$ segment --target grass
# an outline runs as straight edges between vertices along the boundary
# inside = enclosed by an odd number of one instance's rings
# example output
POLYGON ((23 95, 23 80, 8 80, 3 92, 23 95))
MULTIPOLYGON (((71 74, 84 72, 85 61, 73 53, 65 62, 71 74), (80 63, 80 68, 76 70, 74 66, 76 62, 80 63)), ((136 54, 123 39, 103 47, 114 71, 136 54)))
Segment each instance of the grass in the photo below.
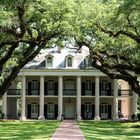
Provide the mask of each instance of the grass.
POLYGON ((9 121, 5 122, 0 122, 0 139, 5 140, 5 139, 8 140, 49 140, 49 139, 55 131, 58 126, 59 126, 59 122, 57 121, 32 121, 28 122, 12 121, 9 121))
POLYGON ((80 127, 83 132, 85 136, 86 140, 139 140, 140 138, 140 122, 134 123, 124 123, 109 121, 83 121, 79 122, 80 127))

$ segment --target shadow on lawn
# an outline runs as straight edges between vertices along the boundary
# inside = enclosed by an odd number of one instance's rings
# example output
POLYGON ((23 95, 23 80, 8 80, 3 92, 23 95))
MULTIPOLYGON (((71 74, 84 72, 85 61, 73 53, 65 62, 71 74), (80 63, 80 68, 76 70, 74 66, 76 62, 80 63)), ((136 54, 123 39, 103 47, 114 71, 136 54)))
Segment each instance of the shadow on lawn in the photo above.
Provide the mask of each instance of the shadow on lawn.
POLYGON ((137 124, 133 123, 122 123, 110 121, 84 121, 79 123, 81 128, 83 131, 87 140, 125 140, 132 139, 130 140, 138 139, 136 140, 140 139, 140 135, 139 130, 140 132, 139 128, 136 128, 133 126, 137 125, 138 127, 138 122, 137 124))
POLYGON ((59 124, 59 122, 55 121, 39 121, 37 122, 0 122, 0 139, 12 139, 16 140, 23 139, 42 139, 44 140, 49 139, 58 126, 59 124))

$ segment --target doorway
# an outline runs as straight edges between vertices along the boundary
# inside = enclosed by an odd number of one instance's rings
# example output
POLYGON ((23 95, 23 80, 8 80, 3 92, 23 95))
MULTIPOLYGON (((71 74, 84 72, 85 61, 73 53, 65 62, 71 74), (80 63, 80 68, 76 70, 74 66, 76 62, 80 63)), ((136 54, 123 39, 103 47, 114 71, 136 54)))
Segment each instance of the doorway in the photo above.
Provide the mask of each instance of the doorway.
POLYGON ((74 119, 75 117, 75 104, 73 103, 65 103, 64 106, 64 118, 67 119, 74 119))
POLYGON ((38 104, 31 104, 31 118, 35 119, 38 118, 38 108, 39 108, 38 104))

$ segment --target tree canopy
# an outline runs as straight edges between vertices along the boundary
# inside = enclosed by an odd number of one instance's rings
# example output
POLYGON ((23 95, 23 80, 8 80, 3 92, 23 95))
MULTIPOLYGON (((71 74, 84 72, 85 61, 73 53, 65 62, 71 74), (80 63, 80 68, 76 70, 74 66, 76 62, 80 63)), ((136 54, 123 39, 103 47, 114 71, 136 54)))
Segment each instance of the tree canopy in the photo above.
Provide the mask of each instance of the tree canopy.
POLYGON ((0 96, 2 96, 11 84, 11 83, 16 77, 21 68, 31 60, 39 53, 42 48, 52 46, 52 44, 57 43, 61 40, 65 40, 67 35, 69 37, 74 29, 73 25, 74 25, 72 20, 75 20, 75 14, 74 10, 76 10, 76 2, 73 0, 17 0, 1 0, 0 3, 0 96))
POLYGON ((139 9, 140 5, 140 1, 134 0, 127 0, 129 1, 121 0, 104 0, 100 1, 96 1, 96 8, 94 12, 96 14, 93 14, 89 12, 88 14, 91 18, 87 20, 88 25, 85 29, 83 38, 77 38, 77 42, 80 46, 84 45, 89 47, 92 59, 93 59, 93 67, 94 67, 100 70, 112 78, 121 79, 128 81, 131 87, 136 93, 140 94, 140 86, 138 78, 138 76, 140 73, 140 11, 139 9))

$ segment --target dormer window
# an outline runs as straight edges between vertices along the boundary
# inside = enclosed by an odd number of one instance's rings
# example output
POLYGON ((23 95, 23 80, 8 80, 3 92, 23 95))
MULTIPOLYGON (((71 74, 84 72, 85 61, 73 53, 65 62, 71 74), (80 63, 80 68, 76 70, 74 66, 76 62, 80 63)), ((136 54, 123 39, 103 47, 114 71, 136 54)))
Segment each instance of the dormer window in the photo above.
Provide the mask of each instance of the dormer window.
POLYGON ((50 56, 50 55, 46 57, 46 67, 53 67, 53 56, 50 56))
POLYGON ((73 67, 73 56, 70 54, 66 56, 65 60, 66 64, 66 67, 69 68, 73 67))
POLYGON ((68 67, 72 67, 72 59, 73 58, 69 57, 67 59, 67 65, 68 67))
POLYGON ((92 65, 92 62, 90 57, 88 55, 84 60, 84 66, 89 67, 93 66, 92 65))

